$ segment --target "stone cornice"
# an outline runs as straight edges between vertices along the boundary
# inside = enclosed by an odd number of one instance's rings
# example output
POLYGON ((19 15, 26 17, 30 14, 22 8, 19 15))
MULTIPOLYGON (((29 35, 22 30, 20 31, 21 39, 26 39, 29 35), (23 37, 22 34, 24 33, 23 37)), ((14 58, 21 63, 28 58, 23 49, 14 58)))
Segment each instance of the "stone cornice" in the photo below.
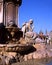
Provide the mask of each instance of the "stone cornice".
POLYGON ((5 2, 12 2, 16 5, 17 5, 21 6, 22 2, 22 0, 2 0, 5 2))

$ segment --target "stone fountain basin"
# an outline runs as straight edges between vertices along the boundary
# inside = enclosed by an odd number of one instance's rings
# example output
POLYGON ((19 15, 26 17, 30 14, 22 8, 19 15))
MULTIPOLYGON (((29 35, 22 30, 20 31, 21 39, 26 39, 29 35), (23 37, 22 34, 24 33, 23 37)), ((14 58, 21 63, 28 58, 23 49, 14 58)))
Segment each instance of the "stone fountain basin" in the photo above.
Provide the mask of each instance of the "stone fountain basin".
POLYGON ((20 52, 29 50, 32 46, 33 45, 25 44, 0 44, 0 51, 3 52, 1 51, 13 52, 20 52))

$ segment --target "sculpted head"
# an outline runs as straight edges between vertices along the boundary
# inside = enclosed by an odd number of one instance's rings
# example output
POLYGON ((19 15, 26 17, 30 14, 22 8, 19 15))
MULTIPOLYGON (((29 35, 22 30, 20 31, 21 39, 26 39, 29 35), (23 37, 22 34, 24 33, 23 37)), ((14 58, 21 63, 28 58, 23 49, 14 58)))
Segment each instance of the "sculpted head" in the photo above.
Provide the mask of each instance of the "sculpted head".
POLYGON ((30 19, 29 22, 31 24, 33 24, 33 19, 30 19))

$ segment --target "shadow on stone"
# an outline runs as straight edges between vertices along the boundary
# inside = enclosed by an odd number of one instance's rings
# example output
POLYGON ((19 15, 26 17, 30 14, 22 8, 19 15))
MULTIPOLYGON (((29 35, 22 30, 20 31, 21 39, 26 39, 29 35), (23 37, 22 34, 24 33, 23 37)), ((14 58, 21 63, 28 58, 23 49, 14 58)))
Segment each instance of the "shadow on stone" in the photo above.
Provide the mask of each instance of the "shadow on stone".
POLYGON ((25 51, 21 51, 20 54, 23 55, 31 53, 35 51, 37 51, 35 50, 37 49, 32 46, 29 50, 25 51))

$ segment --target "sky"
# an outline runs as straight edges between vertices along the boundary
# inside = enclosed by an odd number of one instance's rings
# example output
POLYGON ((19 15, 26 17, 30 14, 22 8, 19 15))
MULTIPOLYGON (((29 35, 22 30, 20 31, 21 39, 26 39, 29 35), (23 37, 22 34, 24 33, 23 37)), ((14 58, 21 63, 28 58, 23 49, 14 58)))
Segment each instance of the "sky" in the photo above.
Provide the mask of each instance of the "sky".
POLYGON ((22 27, 22 24, 29 21, 31 19, 33 19, 34 31, 35 32, 39 33, 40 29, 41 30, 45 33, 46 29, 48 32, 52 30, 52 0, 22 0, 22 4, 19 8, 19 26, 22 27))

